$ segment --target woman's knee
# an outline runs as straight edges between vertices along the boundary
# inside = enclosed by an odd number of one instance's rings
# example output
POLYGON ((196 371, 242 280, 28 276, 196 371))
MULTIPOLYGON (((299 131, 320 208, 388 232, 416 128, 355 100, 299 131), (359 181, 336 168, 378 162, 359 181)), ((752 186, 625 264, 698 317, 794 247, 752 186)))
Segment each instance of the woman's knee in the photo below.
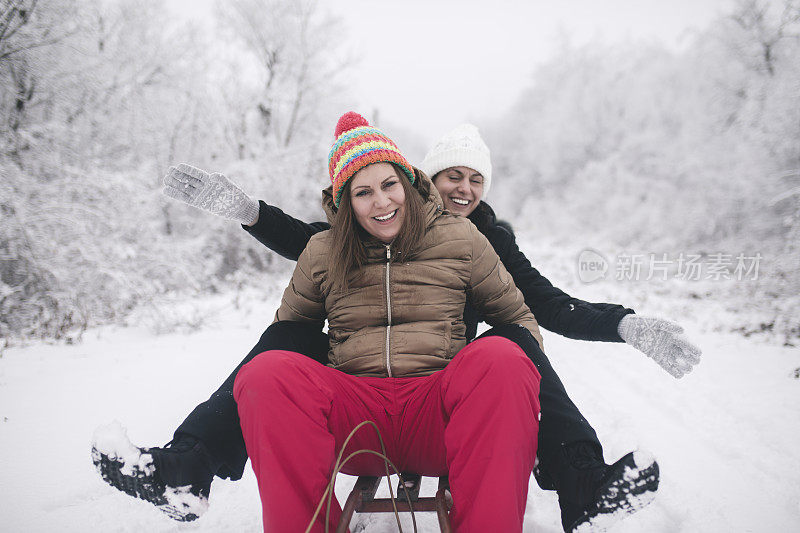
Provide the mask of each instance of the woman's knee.
POLYGON ((515 343, 529 355, 532 350, 542 351, 538 343, 535 338, 527 328, 518 324, 505 324, 490 329, 480 336, 477 340, 493 336, 505 338, 515 343))
POLYGON ((507 338, 499 336, 490 336, 477 339, 465 348, 460 355, 465 356, 464 364, 480 367, 482 373, 490 373, 505 374, 511 377, 518 377, 531 373, 536 382, 540 381, 541 377, 536 367, 520 346, 507 338))
POLYGON ((547 357, 536 340, 527 328, 516 324, 507 324, 490 329, 477 339, 478 340, 493 336, 506 338, 519 346, 524 351, 526 355, 536 366, 540 371, 551 366, 547 357))
POLYGON ((296 373, 308 358, 303 355, 283 350, 268 350, 256 356, 242 367, 237 374, 234 383, 234 398, 238 399, 242 389, 254 386, 261 388, 269 388, 277 382, 285 381, 288 375, 296 373))
POLYGON ((323 363, 327 363, 328 335, 322 332, 318 324, 293 321, 280 321, 272 324, 265 330, 255 348, 263 351, 272 350, 286 350, 301 353, 323 363))
POLYGON ((291 335, 312 330, 312 326, 306 323, 294 321, 277 321, 279 322, 274 322, 266 329, 262 335, 262 338, 267 335, 272 335, 270 336, 287 334, 291 335))
POLYGON ((327 342, 327 337, 321 331, 319 325, 295 321, 279 321, 271 324, 262 334, 259 343, 272 349, 285 349, 284 347, 294 346, 300 341, 306 340, 309 338, 323 337, 327 342))

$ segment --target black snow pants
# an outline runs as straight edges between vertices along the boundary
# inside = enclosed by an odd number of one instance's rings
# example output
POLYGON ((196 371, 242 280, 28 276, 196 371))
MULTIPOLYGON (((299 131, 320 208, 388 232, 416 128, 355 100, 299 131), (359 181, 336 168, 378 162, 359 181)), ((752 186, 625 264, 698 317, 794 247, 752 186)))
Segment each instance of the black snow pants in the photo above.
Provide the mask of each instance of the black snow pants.
MULTIPOLYGON (((297 322, 276 322, 265 331, 256 345, 210 398, 196 407, 174 433, 176 438, 183 434, 190 435, 202 441, 215 459, 222 464, 217 476, 234 480, 241 479, 248 458, 239 422, 237 406, 233 397, 233 384, 239 369, 257 355, 269 350, 286 350, 303 354, 323 364, 327 364, 328 336, 315 326, 297 322)), ((568 396, 561 381, 536 341, 527 329, 513 324, 492 328, 481 336, 502 336, 518 344, 535 365, 541 374, 540 391, 541 418, 539 432, 538 457, 539 463, 534 473, 541 488, 554 491, 555 487, 547 472, 562 458, 561 447, 578 442, 591 443, 602 457, 602 448, 594 430, 568 396)))

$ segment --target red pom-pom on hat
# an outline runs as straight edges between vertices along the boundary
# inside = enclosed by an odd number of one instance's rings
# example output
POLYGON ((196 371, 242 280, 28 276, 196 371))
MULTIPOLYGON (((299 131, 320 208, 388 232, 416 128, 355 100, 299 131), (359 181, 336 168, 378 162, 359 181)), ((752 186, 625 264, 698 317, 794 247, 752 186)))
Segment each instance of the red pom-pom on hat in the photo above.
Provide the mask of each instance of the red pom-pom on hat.
POLYGON ((335 131, 335 137, 338 138, 343 133, 359 126, 369 126, 368 121, 362 116, 356 112, 350 111, 341 116, 337 123, 335 131))

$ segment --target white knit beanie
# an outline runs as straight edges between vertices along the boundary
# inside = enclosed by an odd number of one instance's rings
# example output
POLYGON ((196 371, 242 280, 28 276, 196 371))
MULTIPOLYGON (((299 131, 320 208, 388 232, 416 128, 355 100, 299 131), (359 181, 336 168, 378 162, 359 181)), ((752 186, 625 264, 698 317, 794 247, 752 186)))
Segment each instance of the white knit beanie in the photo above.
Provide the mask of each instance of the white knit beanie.
POLYGON ((462 166, 474 169, 483 176, 483 197, 488 193, 491 183, 491 163, 489 149, 481 137, 476 126, 469 124, 463 124, 458 126, 438 139, 431 149, 429 150, 420 166, 421 170, 431 178, 437 173, 448 168, 462 166))

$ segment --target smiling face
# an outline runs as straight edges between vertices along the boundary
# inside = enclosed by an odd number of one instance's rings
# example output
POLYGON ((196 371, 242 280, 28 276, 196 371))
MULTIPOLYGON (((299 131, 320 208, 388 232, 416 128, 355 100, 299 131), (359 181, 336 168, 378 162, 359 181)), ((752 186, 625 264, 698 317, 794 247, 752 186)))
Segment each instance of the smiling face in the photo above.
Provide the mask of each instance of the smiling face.
POLYGON ((385 243, 390 243, 398 234, 402 226, 405 213, 405 192, 400 180, 405 179, 402 174, 398 173, 392 165, 387 163, 376 163, 367 166, 355 173, 350 184, 350 202, 356 219, 363 229, 373 236, 385 243))
POLYGON ((452 213, 460 215, 465 217, 472 213, 479 203, 483 194, 483 176, 472 168, 460 166, 446 169, 434 175, 433 181, 443 200, 445 208, 452 213))

